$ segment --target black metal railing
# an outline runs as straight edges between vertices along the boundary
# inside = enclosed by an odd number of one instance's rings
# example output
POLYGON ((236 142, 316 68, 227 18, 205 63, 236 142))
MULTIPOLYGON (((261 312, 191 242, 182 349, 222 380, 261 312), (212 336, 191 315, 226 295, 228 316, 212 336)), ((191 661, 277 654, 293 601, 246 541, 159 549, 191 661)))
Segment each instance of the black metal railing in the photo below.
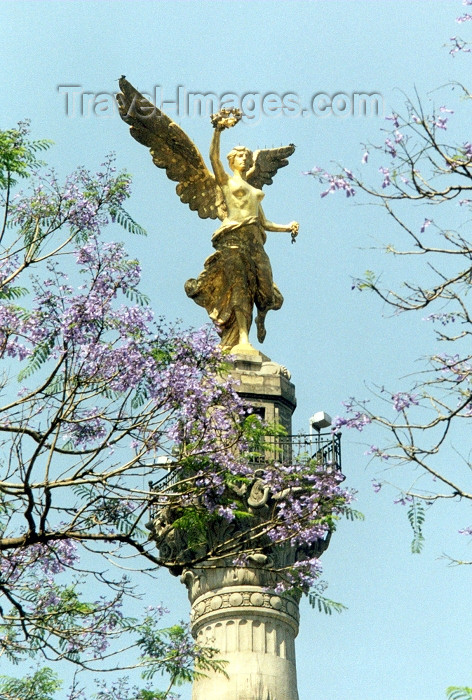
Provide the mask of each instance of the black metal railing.
POLYGON ((173 485, 179 481, 179 473, 178 464, 174 467, 168 467, 168 473, 166 474, 156 481, 149 481, 149 487, 150 491, 158 493, 160 491, 169 490, 173 485))
POLYGON ((285 438, 291 450, 291 462, 295 461, 305 463, 313 459, 321 465, 333 467, 336 471, 341 471, 341 433, 317 433, 301 435, 295 435, 285 438))
POLYGON ((250 462, 262 465, 268 461, 278 461, 284 464, 289 464, 295 462, 304 464, 311 460, 315 460, 321 465, 330 466, 339 471, 341 470, 341 455, 340 434, 324 433, 302 434, 287 436, 265 437, 265 449, 257 454, 251 455, 250 462))
MULTIPOLYGON (((269 461, 277 461, 283 464, 299 463, 304 464, 313 460, 322 467, 334 469, 341 472, 341 434, 323 433, 315 433, 313 434, 301 434, 289 436, 276 436, 266 438, 264 448, 259 454, 251 455, 250 461, 256 466, 261 466, 269 461)), ((172 486, 180 481, 181 473, 177 463, 174 467, 170 463, 167 468, 168 472, 158 480, 149 482, 149 490, 157 495, 153 505, 153 510, 159 509, 159 493, 163 494, 163 501, 167 500, 164 493, 172 490, 172 486)))

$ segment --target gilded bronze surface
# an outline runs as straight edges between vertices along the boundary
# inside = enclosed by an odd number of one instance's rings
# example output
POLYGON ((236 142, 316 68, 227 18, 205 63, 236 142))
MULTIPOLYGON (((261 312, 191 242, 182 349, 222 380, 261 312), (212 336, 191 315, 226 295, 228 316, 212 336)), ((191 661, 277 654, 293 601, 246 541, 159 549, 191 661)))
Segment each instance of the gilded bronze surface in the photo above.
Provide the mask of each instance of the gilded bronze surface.
POLYGON ((130 126, 131 135, 139 142, 149 147, 153 161, 158 167, 164 168, 169 179, 178 182, 176 190, 182 202, 186 203, 203 218, 220 219, 221 224, 211 238, 215 252, 205 261, 203 270, 196 279, 189 279, 184 286, 188 296, 205 309, 220 334, 222 347, 235 353, 252 354, 256 352, 249 341, 249 332, 252 322, 254 306, 257 310, 256 323, 258 340, 262 343, 266 335, 265 316, 269 310, 277 310, 282 306, 283 297, 273 280, 270 260, 264 249, 267 232, 289 232, 293 242, 298 234, 298 223, 294 221, 285 225, 273 223, 266 218, 261 205, 263 197, 262 185, 270 185, 278 169, 287 165, 294 146, 251 151, 239 145, 227 154, 231 173, 227 173, 220 160, 220 140, 222 131, 235 126, 243 115, 237 110, 223 110, 212 116, 213 135, 210 147, 210 157, 213 173, 208 170, 199 151, 182 129, 160 110, 149 102, 123 77, 120 81, 121 92, 118 97, 121 118, 130 126))

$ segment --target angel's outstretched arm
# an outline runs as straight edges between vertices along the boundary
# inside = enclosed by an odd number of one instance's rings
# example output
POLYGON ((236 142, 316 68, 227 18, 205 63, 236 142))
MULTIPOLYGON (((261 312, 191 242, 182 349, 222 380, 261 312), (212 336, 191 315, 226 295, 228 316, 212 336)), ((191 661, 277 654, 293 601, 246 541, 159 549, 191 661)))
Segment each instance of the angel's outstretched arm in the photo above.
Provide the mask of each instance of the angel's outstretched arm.
POLYGON ((221 129, 215 128, 210 146, 210 159, 217 184, 221 186, 227 183, 228 175, 225 171, 220 158, 220 143, 221 129))
POLYGON ((284 232, 291 233, 296 235, 298 232, 299 225, 297 222, 293 221, 286 225, 277 224, 268 220, 265 215, 261 206, 259 206, 259 219, 262 225, 266 231, 273 232, 284 232))

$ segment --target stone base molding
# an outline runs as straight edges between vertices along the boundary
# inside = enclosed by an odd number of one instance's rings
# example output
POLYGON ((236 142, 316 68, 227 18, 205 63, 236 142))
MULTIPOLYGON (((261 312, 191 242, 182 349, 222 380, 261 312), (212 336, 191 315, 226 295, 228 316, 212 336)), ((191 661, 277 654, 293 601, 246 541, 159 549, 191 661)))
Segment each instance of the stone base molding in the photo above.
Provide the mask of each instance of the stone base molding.
POLYGON ((233 586, 206 593, 193 602, 191 615, 192 633, 199 644, 215 647, 219 650, 218 657, 227 661, 226 671, 229 678, 220 673, 210 673, 205 677, 194 681, 192 700, 298 700, 295 657, 295 638, 298 632, 299 616, 297 601, 287 596, 278 596, 257 586, 233 586))

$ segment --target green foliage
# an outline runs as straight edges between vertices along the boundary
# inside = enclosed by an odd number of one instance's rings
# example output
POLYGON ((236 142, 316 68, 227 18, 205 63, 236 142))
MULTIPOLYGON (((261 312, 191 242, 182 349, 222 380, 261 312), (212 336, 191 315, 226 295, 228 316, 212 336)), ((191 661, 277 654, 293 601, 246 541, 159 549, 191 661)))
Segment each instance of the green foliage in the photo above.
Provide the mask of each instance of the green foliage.
POLYGON ((151 350, 151 355, 154 360, 159 368, 167 366, 174 358, 174 353, 175 349, 170 343, 162 344, 160 342, 156 341, 151 350))
POLYGON ((201 508, 197 508, 189 506, 182 511, 182 515, 174 522, 174 527, 185 531, 190 548, 197 547, 206 541, 209 523, 211 519, 211 515, 208 510, 201 508))
POLYGON ((370 270, 366 270, 364 273, 364 278, 356 280, 356 285, 357 289, 361 291, 365 289, 374 289, 378 281, 376 274, 370 270))
POLYGON ((137 700, 166 700, 168 697, 168 691, 157 691, 141 689, 136 699, 137 700))
POLYGON ((148 296, 137 289, 127 288, 125 292, 126 297, 131 301, 136 303, 140 306, 146 306, 149 304, 150 300, 148 296))
POLYGON ((318 590, 314 589, 314 590, 310 592, 308 596, 309 602, 312 608, 316 609, 320 612, 330 615, 334 612, 341 613, 342 611, 347 609, 347 607, 341 603, 332 600, 326 597, 318 590))
POLYGON ((17 679, 6 676, 0 676, 0 696, 1 700, 54 700, 55 692, 62 687, 62 682, 58 680, 57 676, 49 667, 45 667, 30 675, 28 675, 21 679, 17 679))
POLYGON ((140 384, 136 389, 133 397, 131 401, 131 409, 136 410, 143 406, 145 402, 148 397, 148 392, 146 386, 140 384))
POLYGON ((4 131, 0 131, 0 189, 5 189, 15 184, 16 180, 15 177, 25 178, 30 176, 34 168, 43 164, 36 156, 37 152, 47 150, 53 142, 44 139, 42 140, 31 141, 26 138, 29 128, 29 122, 25 121, 18 124, 18 128, 4 131))
POLYGON ((345 518, 351 521, 364 521, 365 517, 363 513, 354 509, 350 508, 346 508, 342 511, 345 518))
POLYGON ((50 337, 43 341, 37 344, 31 356, 27 362, 25 368, 19 373, 18 380, 20 382, 27 378, 40 369, 41 366, 49 359, 51 351, 54 345, 54 339, 50 337))
POLYGON ((224 669, 227 662, 215 658, 217 650, 209 646, 201 647, 193 642, 187 625, 183 624, 174 625, 165 629, 156 629, 153 617, 148 617, 144 622, 141 629, 143 633, 139 643, 140 648, 147 665, 141 676, 146 680, 152 679, 157 673, 166 673, 170 676, 173 685, 178 686, 191 681, 211 670, 226 674, 224 669))
POLYGON ((27 295, 29 290, 25 288, 21 287, 10 287, 6 288, 0 288, 0 299, 6 299, 11 300, 19 298, 27 295))
POLYGON ((446 691, 448 700, 472 700, 472 688, 468 687, 458 687, 452 686, 448 687, 446 691))
POLYGON ((130 215, 130 214, 120 207, 116 206, 116 207, 110 209, 110 214, 114 220, 126 230, 133 234, 138 235, 142 235, 146 236, 147 234, 146 230, 137 223, 130 215))
POLYGON ((283 426, 278 424, 268 424, 263 422, 257 414, 250 414, 245 419, 243 425, 243 434, 248 444, 248 448, 245 454, 249 460, 257 461, 264 457, 267 451, 276 452, 283 449, 278 448, 270 438, 287 436, 287 432, 283 426))
POLYGON ((413 497, 410 508, 408 510, 407 515, 414 534, 414 537, 411 544, 411 549, 412 553, 421 553, 424 543, 424 537, 422 533, 422 528, 425 518, 425 511, 423 503, 416 498, 413 497))

